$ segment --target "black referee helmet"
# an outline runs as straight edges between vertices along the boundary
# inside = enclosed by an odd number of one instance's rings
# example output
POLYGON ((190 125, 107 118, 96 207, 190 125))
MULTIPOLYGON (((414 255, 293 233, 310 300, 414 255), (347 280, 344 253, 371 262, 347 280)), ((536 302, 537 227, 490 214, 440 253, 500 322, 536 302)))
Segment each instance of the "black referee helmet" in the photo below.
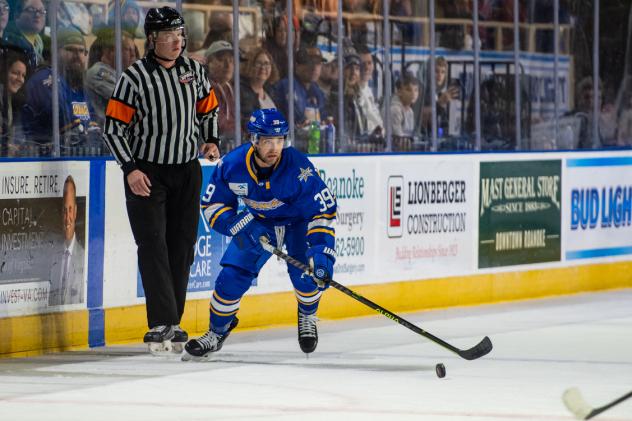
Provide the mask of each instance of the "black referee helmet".
POLYGON ((154 32, 166 30, 170 30, 184 28, 185 22, 180 13, 176 10, 170 7, 165 6, 160 8, 153 8, 149 9, 145 17, 144 30, 146 36, 154 32))
MULTIPOLYGON (((153 8, 149 9, 146 15, 144 25, 144 31, 148 42, 151 34, 154 38, 157 32, 161 31, 181 29, 183 31, 184 39, 182 50, 183 48, 183 52, 186 46, 186 41, 185 22, 181 14, 175 9, 167 6, 159 8, 153 8)), ((153 42, 149 42, 149 48, 153 50, 153 42)))

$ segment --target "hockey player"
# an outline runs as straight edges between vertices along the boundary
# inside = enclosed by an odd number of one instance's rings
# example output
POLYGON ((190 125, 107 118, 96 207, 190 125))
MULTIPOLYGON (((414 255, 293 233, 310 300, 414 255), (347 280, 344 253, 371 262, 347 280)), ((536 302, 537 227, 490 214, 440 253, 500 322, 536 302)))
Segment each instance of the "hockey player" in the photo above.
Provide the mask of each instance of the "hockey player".
POLYGON ((254 110, 247 127, 253 144, 244 144, 226 155, 215 169, 202 200, 204 215, 214 230, 233 239, 220 262, 222 269, 217 278, 210 303, 210 327, 208 332, 199 338, 191 340, 186 344, 183 360, 203 359, 213 352, 220 350, 225 340, 238 323, 236 316, 242 298, 271 254, 263 249, 259 239, 264 235, 276 248, 286 245, 289 256, 313 266, 314 279, 289 265, 288 271, 298 303, 298 339, 301 350, 306 353, 314 352, 318 342, 316 313, 321 295, 328 286, 327 280, 332 277, 335 258, 335 234, 333 226, 336 216, 336 200, 307 158, 288 144, 288 124, 283 115, 275 109, 254 110), (240 199, 246 207, 243 211, 237 212, 240 199))

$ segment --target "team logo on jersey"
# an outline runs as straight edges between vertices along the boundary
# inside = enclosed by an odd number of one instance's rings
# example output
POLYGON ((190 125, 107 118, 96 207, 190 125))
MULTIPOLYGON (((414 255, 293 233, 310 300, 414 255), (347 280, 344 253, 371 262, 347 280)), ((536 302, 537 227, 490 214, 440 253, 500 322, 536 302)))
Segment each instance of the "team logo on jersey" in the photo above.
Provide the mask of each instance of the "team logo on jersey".
POLYGON ((311 167, 306 167, 308 168, 300 168, 300 173, 298 176, 299 181, 302 181, 307 182, 307 179, 312 176, 314 175, 311 167))
POLYGON ((270 201, 264 202, 252 200, 253 199, 243 198, 244 204, 254 210, 261 211, 269 211, 274 210, 286 204, 280 200, 275 198, 270 201))
POLYGON ((188 71, 179 76, 179 81, 180 83, 187 84, 194 80, 195 78, 193 71, 188 71))
POLYGON ((229 188, 235 195, 240 196, 246 196, 248 193, 248 184, 246 183, 230 183, 229 181, 229 188))

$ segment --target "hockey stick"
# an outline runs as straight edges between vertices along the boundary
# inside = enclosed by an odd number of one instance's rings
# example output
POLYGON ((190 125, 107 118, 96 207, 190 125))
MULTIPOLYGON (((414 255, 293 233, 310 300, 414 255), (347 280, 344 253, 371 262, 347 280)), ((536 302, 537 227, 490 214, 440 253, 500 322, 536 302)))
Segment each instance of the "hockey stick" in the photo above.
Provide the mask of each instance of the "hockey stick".
POLYGON ((590 419, 631 397, 632 397, 632 391, 609 403, 601 407, 593 408, 586 402, 577 388, 573 388, 566 390, 563 394, 563 401, 569 411, 573 413, 577 419, 586 420, 590 419))
MULTIPOLYGON (((395 322, 455 353, 466 360, 472 360, 477 359, 489 353, 492 349, 492 342, 486 335, 482 341, 470 349, 462 350, 448 343, 402 318, 368 299, 331 279, 330 278, 329 284, 336 289, 358 301, 395 322)), ((310 267, 291 257, 271 245, 266 237, 261 237, 260 242, 265 250, 275 255, 309 275, 313 276, 310 267)))

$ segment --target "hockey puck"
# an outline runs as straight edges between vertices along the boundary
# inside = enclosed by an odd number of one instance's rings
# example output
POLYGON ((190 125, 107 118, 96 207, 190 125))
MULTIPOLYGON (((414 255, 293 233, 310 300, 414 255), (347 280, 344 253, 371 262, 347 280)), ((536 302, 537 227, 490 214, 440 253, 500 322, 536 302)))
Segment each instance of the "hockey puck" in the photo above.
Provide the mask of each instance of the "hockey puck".
POLYGON ((438 363, 435 368, 437 376, 440 378, 444 378, 446 374, 446 369, 443 363, 438 363))

